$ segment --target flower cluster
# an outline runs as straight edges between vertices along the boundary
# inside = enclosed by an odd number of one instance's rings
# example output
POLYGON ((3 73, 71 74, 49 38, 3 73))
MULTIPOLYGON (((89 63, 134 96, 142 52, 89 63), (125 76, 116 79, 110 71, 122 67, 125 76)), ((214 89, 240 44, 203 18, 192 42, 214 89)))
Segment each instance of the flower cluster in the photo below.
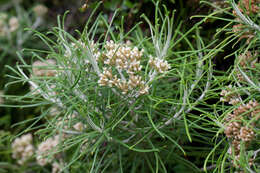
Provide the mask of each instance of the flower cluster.
MULTIPOLYGON (((243 54, 239 55, 238 58, 239 64, 242 69, 246 71, 250 68, 255 68, 256 63, 258 63, 258 61, 257 56, 258 56, 257 52, 253 52, 255 53, 253 54, 249 51, 248 51, 243 54)), ((240 70, 236 69, 236 74, 237 78, 241 81, 245 81, 244 77, 243 76, 239 71, 240 70)))
POLYGON ((79 123, 74 124, 73 127, 75 130, 82 132, 86 126, 81 122, 77 122, 79 123))
POLYGON ((3 13, 0 13, 0 36, 6 36, 9 32, 13 32, 17 30, 19 27, 19 22, 17 18, 13 16, 8 19, 8 18, 7 14, 3 13))
POLYGON ((150 56, 149 65, 153 68, 159 73, 163 73, 167 72, 170 68, 170 66, 166 60, 161 59, 157 58, 152 58, 154 57, 150 56))
POLYGON ((13 32, 17 30, 19 26, 19 22, 17 18, 18 17, 11 17, 9 20, 9 29, 12 33, 13 32))
MULTIPOLYGON (((238 3, 238 7, 241 12, 242 13, 246 13, 248 16, 251 12, 253 14, 257 14, 259 12, 260 8, 258 5, 260 4, 260 1, 258 0, 243 0, 238 3), (244 9, 246 10, 243 10, 244 9)), ((243 22, 239 24, 233 26, 233 32, 238 33, 239 33, 243 32, 239 39, 240 40, 244 38, 246 39, 246 43, 249 44, 251 40, 255 37, 255 33, 252 31, 247 29, 249 28, 242 24, 243 22)), ((241 20, 237 17, 235 20, 239 22, 241 22, 241 20)), ((234 10, 233 13, 236 17, 237 15, 237 14, 234 10)))
POLYGON ((60 172, 62 168, 61 164, 63 163, 63 159, 61 158, 60 153, 55 152, 59 143, 61 142, 60 136, 58 135, 56 135, 56 136, 48 138, 47 140, 39 144, 36 153, 36 159, 38 164, 42 166, 44 166, 47 164, 51 163, 52 165, 52 173, 56 173, 60 172), (50 158, 50 153, 51 155, 53 152, 53 154, 50 158), (58 160, 59 160, 59 162, 55 161, 58 160))
POLYGON ((246 147, 247 147, 254 138, 255 134, 253 130, 255 124, 254 122, 258 120, 260 117, 260 106, 258 102, 254 101, 249 101, 246 105, 241 105, 231 113, 229 114, 225 120, 225 130, 224 132, 228 139, 232 141, 229 151, 231 153, 232 149, 231 151, 232 146, 234 148, 235 160, 239 162, 240 152, 240 144, 242 140, 244 142, 246 147), (249 125, 245 123, 245 119, 251 120, 255 120, 249 124, 249 125))
MULTIPOLYGON (((64 121, 60 116, 60 119, 59 117, 56 125, 59 126, 65 130, 69 130, 71 126, 72 127, 74 127, 72 128, 79 132, 82 132, 86 127, 86 125, 81 122, 76 122, 75 124, 73 120, 77 118, 77 115, 76 114, 73 114, 69 115, 64 121)), ((68 137, 68 135, 64 134, 63 137, 68 137)))
POLYGON ((44 166, 48 163, 51 163, 55 156, 58 157, 58 154, 55 154, 53 158, 48 157, 52 150, 53 154, 54 153, 56 152, 54 151, 53 150, 58 146, 59 142, 59 135, 56 135, 55 137, 49 138, 45 141, 39 144, 38 149, 37 147, 36 155, 37 163, 42 166, 44 166))
POLYGON ((229 7, 229 3, 227 1, 219 0, 214 0, 216 1, 212 2, 214 5, 222 9, 227 8, 229 7))
POLYGON ((234 89, 236 88, 232 87, 232 85, 230 85, 225 88, 227 89, 223 89, 220 94, 223 97, 220 97, 220 101, 227 102, 230 104, 235 105, 239 103, 240 101, 240 95, 235 92, 234 93, 234 89))
MULTIPOLYGON (((105 47, 106 51, 102 53, 104 67, 102 72, 99 76, 100 78, 98 82, 100 86, 104 86, 115 87, 120 89, 123 94, 128 94, 131 96, 136 96, 136 97, 141 95, 148 94, 149 90, 148 82, 143 79, 142 74, 142 67, 141 62, 144 51, 144 49, 139 50, 137 47, 131 47, 131 43, 125 43, 121 44, 115 43, 111 40, 112 41, 107 41, 105 47)), ((157 58, 150 57, 149 64, 151 69, 155 69, 158 73, 164 73, 170 69, 170 65, 165 60, 157 58)))
MULTIPOLYGON (((64 140, 63 136, 61 137, 58 135, 49 138, 38 145, 37 150, 35 150, 33 143, 33 138, 32 134, 27 134, 15 139, 12 144, 12 157, 17 160, 18 164, 22 165, 26 163, 29 159, 33 157, 34 154, 36 154, 36 160, 39 165, 44 166, 48 164, 52 164, 52 173, 58 173, 62 168, 63 159, 61 157, 60 153, 56 152, 58 144, 64 140)), ((83 129, 84 127, 77 123, 74 128, 79 130, 79 131, 83 129)))
POLYGON ((257 63, 257 58, 256 58, 258 54, 257 53, 256 51, 253 56, 252 53, 249 51, 248 51, 243 54, 239 56, 238 57, 239 63, 241 67, 245 69, 248 68, 249 65, 251 68, 254 68, 256 63, 257 63))
POLYGON ((17 162, 21 165, 25 163, 29 158, 31 158, 34 153, 34 146, 32 145, 32 141, 33 139, 31 134, 27 134, 20 137, 21 138, 16 138, 12 144, 12 153, 13 151, 12 157, 19 160, 17 162))
MULTIPOLYGON (((94 43, 94 41, 91 41, 88 46, 83 42, 80 40, 79 40, 75 43, 71 43, 71 45, 70 46, 66 48, 65 55, 65 57, 69 58, 74 62, 76 63, 78 59, 74 56, 73 52, 83 55, 82 50, 89 51, 87 50, 91 51, 92 54, 95 61, 98 61, 101 55, 101 54, 98 48, 97 44, 94 43)), ((88 58, 85 58, 84 62, 85 64, 89 64, 90 62, 88 58)))
MULTIPOLYGON (((50 69, 54 66, 56 66, 56 61, 52 59, 48 59, 44 62, 40 61, 35 61, 32 65, 32 73, 30 77, 32 78, 33 76, 40 77, 52 77, 57 75, 58 73, 58 71, 53 69, 50 69)), ((54 96, 58 95, 57 94, 54 90, 56 88, 56 84, 52 83, 54 84, 48 85, 46 85, 46 86, 49 91, 47 94, 53 97, 54 96)), ((41 90, 40 87, 36 86, 30 85, 30 90, 31 90, 33 94, 41 94, 41 90)))
POLYGON ((49 111, 49 115, 52 117, 54 117, 60 114, 61 112, 61 108, 60 108, 57 106, 52 106, 49 111))
POLYGON ((118 44, 111 41, 107 41, 105 47, 106 51, 103 54, 104 57, 103 62, 108 67, 104 67, 102 72, 99 76, 100 78, 98 82, 100 86, 104 86, 115 87, 119 88, 123 94, 127 94, 130 91, 136 91, 135 95, 136 94, 140 95, 148 93, 149 87, 145 82, 140 74, 142 67, 141 63, 141 59, 143 55, 144 50, 142 49, 141 51, 136 47, 133 48, 128 45, 130 44, 118 44), (113 72, 118 74, 120 77, 113 73, 113 72))
POLYGON ((245 11, 248 16, 251 13, 257 14, 260 9, 259 5, 260 1, 260 0, 241 0, 243 1, 239 1, 238 5, 241 12, 243 12, 243 8, 245 8, 245 11))
POLYGON ((46 62, 39 61, 35 61, 32 65, 32 71, 35 76, 42 77, 51 76, 55 76, 57 72, 56 70, 48 69, 49 66, 52 66, 56 65, 56 61, 52 59, 47 59, 46 62))
MULTIPOLYGON (((238 40, 240 41, 241 40, 245 38, 246 39, 246 43, 249 44, 251 40, 255 37, 255 33, 250 30, 248 30, 246 26, 243 24, 236 24, 238 25, 234 25, 233 28, 233 32, 238 33, 238 34, 242 33, 238 40)), ((236 19, 236 20, 240 21, 237 19, 236 19)))
POLYGON ((37 5, 33 8, 33 12, 39 17, 43 17, 48 11, 48 8, 45 6, 41 4, 38 5, 37 5))
POLYGON ((52 173, 57 173, 61 171, 62 169, 61 164, 57 162, 54 162, 52 165, 52 173))

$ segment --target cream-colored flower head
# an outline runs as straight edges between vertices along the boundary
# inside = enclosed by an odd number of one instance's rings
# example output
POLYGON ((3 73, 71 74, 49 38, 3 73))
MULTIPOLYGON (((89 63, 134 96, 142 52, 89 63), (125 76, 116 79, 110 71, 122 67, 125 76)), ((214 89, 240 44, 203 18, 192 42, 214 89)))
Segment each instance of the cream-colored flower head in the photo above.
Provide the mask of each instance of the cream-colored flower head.
POLYGON ((61 171, 62 169, 61 164, 60 164, 56 162, 55 162, 53 163, 52 164, 52 173, 57 173, 61 171))
POLYGON ((38 164, 42 166, 46 165, 48 163, 52 162, 53 158, 54 157, 50 157, 49 159, 48 155, 51 154, 51 150, 55 148, 59 143, 59 136, 57 135, 52 138, 49 138, 45 141, 39 144, 38 148, 36 152, 36 159, 38 164))
POLYGON ((23 165, 34 153, 34 146, 32 145, 32 141, 33 139, 32 134, 27 134, 20 137, 21 138, 16 138, 12 144, 12 157, 15 159, 17 159, 18 164, 23 165))
POLYGON ((9 20, 9 30, 12 32, 16 31, 19 27, 19 22, 17 17, 11 17, 9 20))
POLYGON ((106 42, 105 47, 106 50, 102 53, 104 57, 102 62, 106 65, 103 68, 103 73, 99 74, 100 80, 99 78, 98 84, 101 86, 115 87, 121 90, 122 94, 129 94, 133 96, 137 96, 142 95, 148 93, 149 87, 141 74, 142 73, 141 68, 142 70, 141 60, 143 55, 144 49, 139 50, 137 47, 131 47, 131 42, 125 43, 116 43, 111 40, 106 42))
POLYGON ((82 132, 84 130, 85 126, 82 122, 79 122, 77 123, 72 127, 76 130, 82 132))
POLYGON ((41 4, 37 5, 33 8, 34 13, 38 16, 41 17, 45 15, 48 11, 48 8, 45 6, 41 4))
POLYGON ((57 73, 56 72, 55 70, 48 69, 47 70, 48 66, 52 66, 56 65, 56 61, 52 59, 48 59, 47 61, 46 59, 46 62, 39 61, 35 61, 32 65, 32 70, 34 75, 37 76, 41 77, 44 76, 53 76, 57 73))
POLYGON ((167 61, 162 59, 156 58, 152 58, 154 57, 150 56, 149 63, 149 65, 153 68, 159 73, 164 73, 166 72, 171 68, 167 61))

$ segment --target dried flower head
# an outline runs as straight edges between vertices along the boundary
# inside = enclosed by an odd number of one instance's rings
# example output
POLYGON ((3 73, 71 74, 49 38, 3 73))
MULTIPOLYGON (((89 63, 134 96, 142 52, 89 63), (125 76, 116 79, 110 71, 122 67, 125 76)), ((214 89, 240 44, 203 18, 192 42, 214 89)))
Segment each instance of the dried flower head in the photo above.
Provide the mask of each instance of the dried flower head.
MULTIPOLYGON (((242 13, 246 13, 248 15, 252 13, 254 14, 258 14, 260 7, 259 8, 260 1, 258 0, 242 0, 238 2, 238 7, 241 12, 242 13)), ((246 38, 246 43, 249 44, 252 39, 255 38, 256 34, 256 33, 250 30, 249 30, 248 26, 245 25, 241 23, 240 24, 234 25, 233 28, 233 32, 238 33, 242 33, 238 40, 240 40, 244 38, 246 38)), ((234 9, 233 14, 236 16, 238 16, 235 10, 234 9)), ((238 17, 235 19, 239 22, 241 22, 240 18, 238 17)))
POLYGON ((248 27, 243 24, 236 24, 238 25, 234 25, 233 28, 233 32, 238 33, 236 34, 241 34, 241 35, 238 40, 246 39, 246 44, 249 44, 252 39, 255 38, 255 33, 252 31, 248 29, 248 27))
POLYGON ((244 11, 248 16, 251 13, 257 14, 260 8, 259 5, 260 1, 258 0, 244 0, 240 1, 238 5, 240 9, 241 13, 242 12, 244 11), (245 10, 242 9, 244 8, 245 10))
POLYGON ((245 147, 247 148, 251 142, 255 137, 255 133, 253 129, 255 125, 255 123, 254 122, 258 120, 260 116, 259 114, 260 112, 260 107, 257 101, 250 101, 246 104, 241 105, 237 108, 225 118, 225 130, 224 132, 227 137, 227 138, 231 140, 232 147, 230 147, 229 152, 231 152, 231 148, 234 148, 235 160, 234 159, 233 163, 239 161, 240 151, 240 143, 243 142, 245 143, 245 147), (251 124, 249 124, 244 120, 249 120, 251 124))
POLYGON ((254 131, 250 128, 246 127, 241 127, 238 135, 238 138, 245 142, 249 142, 253 140, 255 136, 255 135, 254 131))
MULTIPOLYGON (((258 53, 255 51, 252 55, 251 51, 248 51, 243 54, 239 55, 237 58, 239 62, 240 67, 245 71, 245 72, 249 70, 249 68, 255 68, 256 63, 258 63, 258 53)), ((237 68, 235 68, 235 72, 237 79, 241 81, 245 81, 245 78, 244 77, 237 68)))

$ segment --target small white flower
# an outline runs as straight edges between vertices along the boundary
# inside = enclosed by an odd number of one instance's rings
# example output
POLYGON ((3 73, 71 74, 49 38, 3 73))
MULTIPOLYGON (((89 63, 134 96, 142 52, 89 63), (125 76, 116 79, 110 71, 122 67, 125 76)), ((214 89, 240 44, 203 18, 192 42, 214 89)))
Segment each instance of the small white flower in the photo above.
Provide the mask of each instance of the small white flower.
POLYGON ((38 16, 41 17, 45 15, 48 11, 48 8, 45 6, 41 4, 36 6, 33 8, 34 13, 38 16))
POLYGON ((34 153, 34 146, 32 144, 32 136, 31 134, 27 134, 20 137, 21 138, 16 138, 12 144, 12 153, 13 151, 12 157, 19 160, 17 162, 21 165, 25 163, 34 153))
POLYGON ((9 30, 12 32, 16 31, 19 27, 19 22, 17 18, 18 17, 11 17, 9 20, 9 30))

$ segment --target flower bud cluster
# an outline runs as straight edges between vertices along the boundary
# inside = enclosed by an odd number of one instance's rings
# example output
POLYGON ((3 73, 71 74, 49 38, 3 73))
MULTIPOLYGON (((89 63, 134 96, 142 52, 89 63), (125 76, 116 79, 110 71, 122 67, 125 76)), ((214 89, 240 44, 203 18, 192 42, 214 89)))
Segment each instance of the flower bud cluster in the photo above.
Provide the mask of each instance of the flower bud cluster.
POLYGON ((81 122, 79 122, 75 124, 74 123, 73 128, 77 131, 81 132, 85 129, 83 128, 86 128, 86 125, 81 122))
POLYGON ((52 163, 52 173, 59 173, 62 169, 61 165, 57 162, 53 162, 55 163, 52 163))
MULTIPOLYGON (((239 1, 238 5, 239 11, 240 9, 241 13, 246 13, 248 15, 252 13, 253 14, 258 14, 260 7, 258 6, 260 3, 260 1, 258 0, 241 0, 243 1, 239 1), (244 9, 246 10, 243 10, 244 9)), ((239 33, 243 32, 239 39, 240 40, 244 38, 246 39, 246 43, 249 44, 252 39, 255 38, 255 33, 247 29, 249 27, 247 27, 243 24, 239 23, 241 24, 234 25, 233 28, 233 32, 238 33, 239 33)), ((239 22, 241 22, 241 21, 237 16, 236 20, 239 22)), ((237 15, 237 14, 234 10, 233 13, 236 17, 237 15)))
POLYGON ((38 5, 37 5, 33 8, 33 12, 39 17, 43 17, 48 11, 48 8, 45 6, 41 4, 38 5))
POLYGON ((238 55, 238 60, 240 65, 243 69, 247 69, 248 67, 255 68, 255 64, 257 63, 257 55, 258 55, 256 51, 253 56, 252 53, 249 51, 246 52, 246 53, 239 56, 238 55))
MULTIPOLYGON (((52 138, 49 138, 45 141, 39 144, 37 149, 36 152, 36 159, 38 164, 42 166, 44 166, 49 163, 52 163, 52 173, 58 173, 62 168, 60 162, 61 164, 62 163, 62 159, 59 154, 54 154, 54 156, 50 157, 49 156, 52 152, 55 153, 54 149, 59 145, 60 139, 58 135, 57 135, 52 138), (57 163, 54 159, 58 159, 60 163, 57 163)), ((27 134, 17 138, 16 138, 12 144, 12 156, 13 158, 18 160, 18 164, 22 165, 35 154, 35 150, 33 144, 33 139, 32 134, 27 134)))
POLYGON ((17 30, 19 26, 19 22, 17 18, 18 17, 11 17, 9 20, 9 29, 12 33, 13 32, 17 30))
POLYGON ((231 86, 233 85, 230 85, 225 88, 227 89, 223 89, 220 94, 223 97, 220 97, 220 101, 227 102, 232 105, 235 105, 239 103, 240 101, 240 95, 234 92, 234 87, 231 86))
MULTIPOLYGON (((254 32, 251 32, 253 31, 247 29, 247 27, 243 24, 236 24, 238 25, 233 25, 233 32, 238 34, 242 33, 238 40, 246 39, 246 44, 249 44, 250 42, 255 36, 254 32)), ((241 20, 237 19, 235 19, 239 21, 241 20)))
POLYGON ((13 32, 17 30, 19 27, 19 22, 17 18, 13 16, 8 19, 8 18, 7 14, 3 13, 0 13, 0 36, 6 36, 9 32, 13 32))
MULTIPOLYGON (((93 56, 95 61, 98 61, 101 55, 101 54, 98 48, 97 44, 94 43, 94 41, 92 41, 89 43, 89 47, 83 42, 80 40, 78 40, 77 43, 71 43, 70 48, 66 48, 65 55, 65 57, 70 58, 71 58, 73 62, 74 60, 76 64, 77 60, 76 55, 74 58, 73 52, 75 52, 75 53, 83 55, 82 53, 82 49, 88 51, 88 47, 90 49, 91 53, 93 56)), ((85 64, 89 64, 90 63, 89 59, 86 58, 85 60, 85 64)), ((84 56, 85 58, 85 55, 84 56)))
POLYGON ((244 10, 247 15, 249 15, 251 13, 257 14, 258 13, 260 9, 259 4, 260 4, 260 0, 241 0, 243 1, 239 1, 238 5, 241 12, 243 12, 243 8, 245 8, 245 10, 244 10))
POLYGON ((152 58, 154 57, 150 56, 149 65, 153 68, 159 73, 163 73, 167 72, 170 68, 170 66, 166 60, 161 59, 157 58, 152 58))
POLYGON ((42 166, 44 166, 48 163, 51 163, 55 157, 58 157, 58 154, 55 154, 54 157, 50 157, 48 156, 52 153, 50 152, 54 152, 55 153, 54 149, 57 148, 57 147, 59 143, 59 135, 56 135, 55 137, 49 138, 45 141, 39 144, 36 153, 36 159, 38 164, 42 166))
POLYGON ((229 151, 230 153, 233 146, 234 150, 235 158, 239 158, 240 154, 240 145, 241 141, 244 142, 247 148, 250 143, 255 137, 255 133, 253 129, 255 125, 255 121, 257 121, 260 117, 260 106, 258 102, 254 101, 249 101, 246 105, 241 105, 231 113, 229 114, 225 120, 225 130, 224 132, 228 139, 232 140, 231 145, 229 151), (251 119, 255 120, 248 125, 245 120, 253 120, 251 119))
POLYGON ((29 158, 31 158, 34 153, 34 146, 32 145, 33 139, 31 134, 27 134, 17 138, 16 138, 12 144, 12 152, 13 152, 12 156, 14 159, 18 159, 17 163, 18 162, 21 165, 25 163, 29 158))
POLYGON ((49 66, 54 66, 56 65, 56 61, 52 59, 47 59, 46 62, 39 61, 35 61, 32 65, 32 71, 35 76, 39 77, 43 77, 50 76, 48 77, 54 76, 58 73, 57 72, 56 70, 48 69, 49 66))
POLYGON ((139 95, 148 94, 149 87, 143 79, 141 75, 140 75, 142 67, 141 63, 141 59, 143 55, 144 49, 140 50, 136 47, 132 48, 129 44, 119 44, 115 43, 111 40, 106 42, 105 49, 107 50, 103 54, 103 62, 107 67, 103 67, 103 72, 99 76, 100 78, 98 82, 100 86, 104 86, 115 87, 121 90, 122 94, 127 94, 131 91, 135 91, 132 93, 139 95))
MULTIPOLYGON (((31 79, 32 77, 32 76, 41 77, 51 77, 56 76, 58 71, 50 68, 54 68, 51 66, 56 66, 56 61, 52 59, 48 59, 44 62, 40 61, 35 61, 32 65, 32 70, 31 79)), ((50 92, 46 93, 52 97, 57 95, 57 92, 54 91, 55 87, 56 89, 56 85, 57 84, 53 83, 50 85, 46 85, 47 89, 50 92)), ((30 85, 30 89, 33 93, 31 94, 41 94, 42 91, 37 87, 36 89, 35 86, 30 85)))
MULTIPOLYGON (((212 2, 215 6, 221 9, 227 8, 230 7, 229 3, 228 2, 224 0, 225 1, 221 0, 214 0, 216 1, 212 2)), ((214 11, 218 10, 216 8, 215 7, 214 11)))
MULTIPOLYGON (((61 127, 65 130, 69 130, 71 127, 75 130, 79 132, 82 132, 86 127, 86 125, 81 122, 76 122, 75 124, 73 120, 77 118, 76 114, 73 114, 69 115, 64 121, 60 116, 60 119, 59 117, 56 125, 61 127)), ((64 137, 66 137, 64 138, 68 137, 65 133, 63 136, 64 137)))
MULTIPOLYGON (((247 52, 243 54, 238 56, 238 58, 239 64, 244 71, 246 71, 250 68, 255 68, 256 63, 258 63, 258 62, 257 58, 258 54, 256 51, 252 56, 252 53, 249 51, 247 51, 247 52)), ((239 71, 240 70, 236 69, 236 75, 237 79, 241 81, 245 81, 245 80, 243 76, 239 71)))
POLYGON ((61 112, 61 108, 60 108, 56 106, 52 106, 49 111, 49 115, 52 117, 54 117, 60 114, 61 112))

